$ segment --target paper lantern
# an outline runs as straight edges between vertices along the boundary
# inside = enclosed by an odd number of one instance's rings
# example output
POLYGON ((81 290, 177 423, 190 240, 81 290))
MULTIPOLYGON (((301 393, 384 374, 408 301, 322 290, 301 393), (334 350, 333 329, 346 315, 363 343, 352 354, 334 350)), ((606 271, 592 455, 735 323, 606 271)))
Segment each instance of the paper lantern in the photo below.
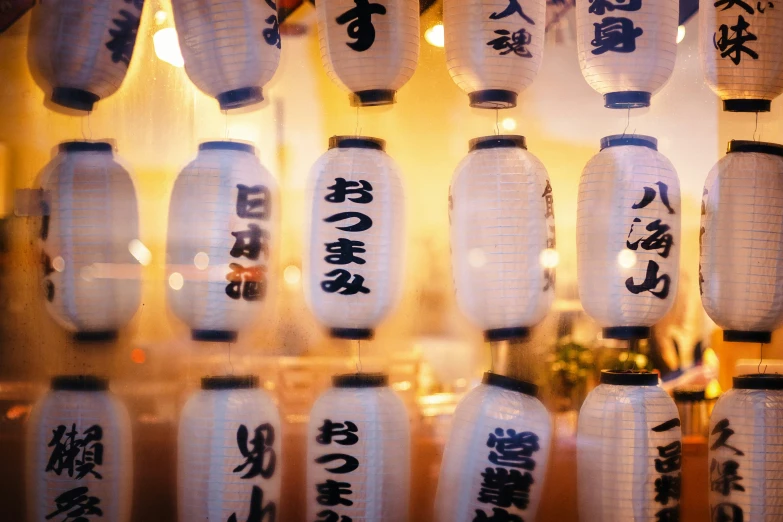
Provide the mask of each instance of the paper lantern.
POLYGON ((545 407, 536 397, 537 387, 530 383, 491 373, 485 373, 483 383, 466 395, 458 405, 453 418, 450 435, 444 451, 436 500, 435 521, 440 522, 470 522, 481 520, 534 521, 543 489, 551 440, 551 419, 545 407))
POLYGON ((408 520, 410 469, 410 435, 408 415, 403 403, 388 386, 388 378, 384 374, 360 374, 334 376, 333 386, 318 398, 311 411, 307 434, 307 520, 327 522, 335 521, 404 522, 408 520))
POLYGON ((329 76, 339 85, 351 93, 350 98, 352 106, 374 106, 395 103, 395 94, 412 76, 417 65, 419 53, 419 3, 414 0, 323 0, 315 3, 322 60, 329 76))
POLYGON ((350 339, 367 339, 372 337, 374 328, 399 300, 402 283, 402 262, 404 258, 404 205, 402 187, 396 164, 384 151, 385 141, 374 138, 335 136, 330 139, 329 149, 312 168, 308 185, 308 196, 311 202, 306 244, 309 250, 304 257, 304 275, 307 301, 318 320, 327 326, 333 336, 350 339))
POLYGON ((722 395, 715 406, 710 419, 709 458, 710 500, 711 520, 719 521, 769 522, 775 520, 783 520, 783 455, 778 448, 783 437, 783 375, 757 374, 734 377, 734 387, 722 395))
POLYGON ((526 149, 525 139, 521 136, 489 136, 471 140, 469 154, 457 167, 450 190, 451 254, 457 299, 460 308, 472 321, 483 329, 488 340, 493 341, 526 337, 529 328, 542 320, 551 306, 554 296, 555 272, 547 254, 555 254, 555 230, 552 188, 544 165, 526 149))
POLYGON ((108 390, 108 381, 92 376, 75 376, 69 375, 52 378, 51 389, 33 408, 28 424, 27 479, 29 521, 37 522, 69 520, 84 520, 96 518, 114 522, 129 522, 131 518, 133 481, 131 427, 126 407, 108 390))
POLYGON ((33 11, 30 33, 29 57, 36 80, 42 83, 41 87, 49 93, 53 103, 76 110, 91 111, 96 102, 113 94, 118 90, 126 75, 134 50, 144 0, 48 0, 40 3, 33 11))
POLYGON ((258 103, 263 100, 262 88, 272 77, 277 69, 280 57, 281 41, 275 0, 172 0, 173 12, 186 72, 198 89, 218 100, 221 110, 235 109, 258 103))
POLYGON ((703 193, 700 244, 700 286, 704 308, 708 314, 724 330, 724 341, 770 343, 771 332, 783 324, 783 145, 746 141, 730 141, 728 154, 717 163, 708 176, 703 193))
POLYGON ((214 141, 202 143, 197 156, 180 174, 175 183, 171 198, 167 247, 168 297, 171 308, 191 329, 193 339, 200 341, 234 341, 238 331, 261 313, 274 271, 278 218, 276 181, 259 162, 253 146, 239 142, 214 141))
POLYGON ((546 0, 444 0, 443 13, 447 67, 452 78, 462 90, 469 94, 470 106, 489 109, 515 108, 518 94, 532 83, 542 63, 546 22, 546 0))
POLYGON ((651 95, 657 91, 668 81, 676 61, 679 4, 678 0, 661 0, 652 2, 639 0, 576 0, 578 57, 583 75, 592 88, 604 96, 606 108, 626 109, 650 106, 651 95))
POLYGON ((658 374, 649 373, 614 372, 604 370, 601 375, 601 383, 587 397, 579 413, 577 443, 578 497, 579 520, 611 522, 679 520, 682 450, 680 421, 674 400, 658 384, 658 374))
POLYGON ((203 377, 200 390, 187 401, 180 420, 178 442, 178 512, 180 522, 268 520, 280 520, 281 463, 281 423, 277 408, 270 396, 258 387, 258 379, 253 376, 203 377))
POLYGON ((579 187, 577 213, 577 252, 579 293, 585 311, 603 327, 604 338, 633 339, 649 337, 650 327, 664 316, 671 307, 677 293, 680 249, 680 190, 677 175, 670 161, 657 151, 657 140, 651 137, 616 135, 601 139, 601 151, 588 162, 582 174, 579 187))
POLYGON ((118 330, 132 318, 140 303, 140 265, 131 253, 139 235, 137 200, 132 180, 112 151, 112 146, 107 142, 74 141, 60 144, 58 154, 46 167, 41 176, 44 193, 44 213, 40 235, 42 249, 43 291, 47 309, 57 322, 74 333, 79 340, 107 340, 116 338, 118 330))

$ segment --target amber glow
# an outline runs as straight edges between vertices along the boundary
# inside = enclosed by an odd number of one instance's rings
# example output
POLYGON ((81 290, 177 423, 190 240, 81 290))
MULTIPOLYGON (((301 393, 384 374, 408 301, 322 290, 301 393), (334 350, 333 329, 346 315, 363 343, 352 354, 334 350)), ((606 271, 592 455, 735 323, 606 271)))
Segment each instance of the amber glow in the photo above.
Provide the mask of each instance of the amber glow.
POLYGON ((133 362, 137 364, 143 364, 146 360, 146 354, 144 350, 140 348, 134 348, 131 352, 130 357, 133 362))

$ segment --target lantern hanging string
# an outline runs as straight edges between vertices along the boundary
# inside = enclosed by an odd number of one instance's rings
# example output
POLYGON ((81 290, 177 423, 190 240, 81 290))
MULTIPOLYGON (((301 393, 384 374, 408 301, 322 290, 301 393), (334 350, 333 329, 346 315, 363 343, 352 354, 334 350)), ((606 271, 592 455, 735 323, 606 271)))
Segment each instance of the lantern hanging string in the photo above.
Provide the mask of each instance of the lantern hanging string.
POLYGON ((225 123, 225 139, 228 140, 229 138, 228 118, 228 112, 227 110, 223 110, 224 117, 225 123))
POLYGON ((234 370, 233 363, 231 357, 231 352, 232 344, 233 343, 229 342, 227 343, 228 349, 228 359, 230 367, 230 375, 234 375, 234 370))
POLYGON ((355 136, 359 138, 359 131, 360 127, 359 126, 360 111, 360 107, 357 103, 356 110, 356 117, 355 136))
POLYGON ((638 354, 638 350, 639 340, 637 339, 630 339, 628 343, 628 359, 631 363, 629 370, 632 371, 636 370, 636 355, 638 354))
POLYGON ((92 139, 91 118, 92 111, 88 111, 86 118, 82 118, 80 127, 81 127, 82 136, 85 141, 92 139), (84 128, 85 119, 87 124, 87 133, 85 133, 85 126, 84 128))
POLYGON ((761 370, 761 366, 763 361, 763 351, 764 343, 760 343, 760 359, 759 364, 757 368, 757 373, 761 374, 765 374, 767 369, 767 365, 764 365, 764 369, 763 373, 761 370))
POLYGON ((622 137, 623 136, 624 137, 628 129, 630 124, 630 120, 631 108, 629 107, 627 112, 627 116, 626 125, 623 131, 622 137))
POLYGON ((499 111, 496 107, 495 111, 496 115, 495 130, 495 134, 498 135, 500 134, 499 123, 499 111))
POLYGON ((756 138, 756 133, 758 130, 759 111, 756 111, 755 114, 755 126, 753 136, 753 141, 758 141, 756 138))
POLYGON ((357 347, 356 362, 355 362, 357 374, 361 373, 362 369, 361 358, 361 339, 357 340, 357 347))

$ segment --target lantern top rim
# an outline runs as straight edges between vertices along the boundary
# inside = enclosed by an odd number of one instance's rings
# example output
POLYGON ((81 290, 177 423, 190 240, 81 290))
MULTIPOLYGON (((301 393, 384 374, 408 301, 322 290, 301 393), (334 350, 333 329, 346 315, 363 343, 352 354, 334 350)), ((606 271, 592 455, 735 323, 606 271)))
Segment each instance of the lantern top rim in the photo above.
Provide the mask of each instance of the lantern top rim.
POLYGON ((483 384, 499 387, 508 390, 517 392, 534 397, 537 395, 538 390, 538 386, 527 381, 516 379, 506 376, 490 372, 485 372, 482 381, 483 384))
POLYGON ((621 371, 615 370, 601 370, 600 384, 627 386, 657 386, 659 378, 657 373, 647 372, 621 371))
POLYGON ((648 148, 657 151, 658 142, 656 138, 650 136, 631 134, 633 135, 622 134, 618 135, 612 135, 601 138, 600 143, 600 150, 617 146, 639 146, 648 148))
POLYGON ((388 375, 381 373, 354 373, 350 374, 333 375, 332 379, 332 385, 336 388, 364 388, 383 387, 388 386, 388 375))
POLYGON ((774 155, 783 157, 783 145, 767 142, 763 142, 744 140, 730 140, 727 147, 727 153, 744 152, 753 152, 774 155))
POLYGON ((763 390, 783 390, 783 375, 779 374, 747 374, 745 375, 735 376, 733 379, 733 387, 736 389, 763 390))
POLYGON ((73 391, 92 392, 107 391, 109 387, 109 380, 95 375, 58 375, 51 378, 51 389, 57 391, 73 391))
POLYGON ((519 135, 493 135, 489 136, 486 136, 474 138, 469 141, 469 152, 474 152, 472 151, 498 148, 519 148, 527 150, 526 137, 519 135))
POLYGON ((58 148, 60 153, 91 152, 106 152, 110 153, 113 152, 113 147, 110 141, 96 141, 75 140, 71 141, 66 141, 59 144, 58 148))
POLYGON ((199 151, 220 150, 246 152, 255 155, 255 148, 252 144, 238 141, 226 141, 223 140, 219 141, 207 141, 199 144, 198 149, 199 151))
POLYGON ((225 390, 232 390, 251 389, 258 388, 259 382, 258 377, 253 375, 229 375, 225 376, 206 376, 201 379, 201 389, 210 391, 225 390))
POLYGON ((329 138, 329 150, 336 148, 355 148, 385 151, 386 140, 378 138, 362 136, 340 136, 336 135, 329 138))
POLYGON ((684 386, 673 389, 673 397, 676 402, 698 402, 706 400, 705 388, 702 386, 684 386))

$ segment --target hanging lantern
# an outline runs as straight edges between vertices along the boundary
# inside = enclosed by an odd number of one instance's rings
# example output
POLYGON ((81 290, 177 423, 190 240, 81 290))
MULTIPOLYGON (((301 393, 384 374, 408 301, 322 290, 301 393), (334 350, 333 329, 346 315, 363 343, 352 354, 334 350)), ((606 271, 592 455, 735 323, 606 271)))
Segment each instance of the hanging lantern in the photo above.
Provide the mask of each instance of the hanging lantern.
POLYGON ((611 522, 679 520, 682 450, 680 421, 674 400, 658 384, 658 374, 611 371, 603 370, 600 383, 587 397, 580 411, 578 422, 577 451, 579 520, 611 522))
POLYGON ((552 188, 544 165, 526 150, 525 138, 521 136, 489 136, 471 140, 469 154, 457 167, 450 191, 451 253, 457 299, 462 312, 484 330, 487 340, 495 341, 527 337, 529 328, 542 320, 551 306, 554 296, 555 272, 551 257, 555 255, 555 230, 552 188))
POLYGON ((144 0, 111 0, 87 3, 71 0, 46 0, 34 8, 30 32, 30 50, 29 57, 36 81, 42 83, 41 87, 50 94, 53 103, 76 110, 91 111, 96 102, 113 94, 118 90, 126 75, 134 50, 144 0))
POLYGON ((277 238, 277 187, 274 178, 259 162, 253 146, 243 143, 223 141, 201 143, 196 159, 184 168, 175 183, 171 198, 167 247, 168 299, 174 313, 189 326, 194 341, 236 341, 238 331, 256 318, 262 309, 274 269, 274 255, 277 238))
POLYGON ((771 332, 783 324, 783 211, 783 145, 748 141, 730 141, 728 148, 728 154, 717 163, 707 179, 703 194, 700 242, 700 286, 704 308, 710 317, 724 329, 724 341, 766 343, 771 342, 771 332))
POLYGON ((114 157, 110 143, 75 141, 60 144, 57 156, 47 165, 42 174, 42 185, 44 192, 44 213, 41 232, 43 287, 47 311, 65 328, 75 333, 77 340, 108 340, 116 338, 118 330, 132 318, 140 303, 140 265, 133 255, 135 243, 146 249, 138 240, 139 231, 137 202, 133 183, 128 173, 114 157))
POLYGON ((619 109, 646 107, 650 105, 651 96, 669 80, 676 60, 679 4, 678 0, 643 1, 635 0, 576 0, 578 56, 583 75, 592 88, 604 96, 605 107, 619 109))
POLYGON ((190 398, 183 409, 179 427, 178 448, 178 509, 180 522, 211 521, 280 520, 277 512, 280 505, 281 483, 281 423, 277 408, 270 396, 258 388, 258 379, 253 376, 203 377, 200 391, 190 398))
POLYGON ((172 6, 186 73, 199 90, 218 100, 221 110, 235 109, 259 103, 263 100, 262 88, 272 77, 277 69, 280 57, 281 41, 275 0, 172 0, 172 6))
POLYGON ((551 439, 551 419, 545 407, 536 397, 537 387, 530 383, 491 373, 484 373, 483 383, 469 393, 458 405, 453 418, 450 436, 444 451, 436 500, 435 516, 436 522, 472 522, 476 520, 535 520, 545 477, 551 439))
POLYGON ((404 404, 388 386, 388 376, 380 374, 358 374, 333 376, 333 387, 320 396, 311 410, 307 434, 308 440, 307 463, 307 520, 333 521, 404 522, 408 520, 410 468, 410 436, 408 415, 404 404))
POLYGON ((130 420, 125 406, 108 391, 108 381, 92 376, 68 376, 53 377, 50 391, 33 407, 28 428, 27 469, 29 521, 70 520, 79 509, 85 518, 99 517, 114 522, 129 522, 131 517, 133 476, 130 420))
POLYGON ((604 338, 625 339, 649 338, 650 326, 663 317, 671 307, 677 292, 680 248, 680 190, 677 175, 670 161, 657 151, 657 140, 653 137, 616 135, 601 139, 601 151, 587 163, 580 180, 577 211, 577 250, 579 293, 585 311, 602 326, 604 338))
POLYGON ((783 519, 783 461, 780 456, 779 444, 783 437, 783 376, 776 374, 756 374, 733 377, 733 388, 722 395, 713 409, 710 421, 709 457, 710 499, 711 521, 727 521, 763 522, 783 519))
POLYGON ((350 92, 351 106, 375 106, 395 103, 395 94, 413 75, 419 56, 419 3, 414 0, 324 0, 315 3, 322 60, 329 76, 338 84, 350 92))
POLYGON ((335 337, 350 339, 370 339, 374 328, 399 300, 402 283, 402 262, 404 258, 404 206, 402 186, 396 165, 384 151, 385 141, 376 138, 335 136, 330 139, 329 150, 316 163, 311 170, 308 193, 312 206, 310 210, 307 244, 309 249, 304 258, 304 270, 306 294, 309 305, 319 320, 330 328, 330 333, 335 337))
POLYGON ((516 106, 518 94, 532 83, 542 63, 546 22, 546 0, 444 0, 443 17, 447 65, 452 78, 462 90, 468 93, 471 107, 490 109, 512 108, 516 106))

